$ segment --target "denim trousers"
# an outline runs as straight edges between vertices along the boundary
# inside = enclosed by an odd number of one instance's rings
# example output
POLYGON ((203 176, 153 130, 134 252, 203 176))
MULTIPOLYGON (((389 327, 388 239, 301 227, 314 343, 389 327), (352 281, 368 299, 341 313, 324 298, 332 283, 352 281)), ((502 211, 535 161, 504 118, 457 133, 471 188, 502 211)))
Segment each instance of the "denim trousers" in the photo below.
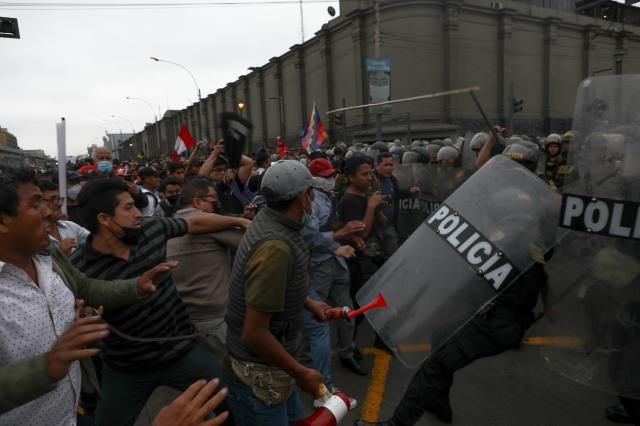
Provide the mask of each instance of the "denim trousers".
POLYGON ((255 397, 250 387, 225 373, 224 379, 224 383, 227 387, 229 392, 226 400, 234 419, 236 426, 279 426, 294 425, 296 420, 302 419, 304 415, 303 409, 294 383, 290 397, 285 401, 279 404, 273 404, 269 405, 255 397))
MULTIPOLYGON (((350 295, 351 285, 349 270, 343 267, 335 257, 310 267, 311 286, 316 292, 320 301, 327 302, 336 306, 346 306, 353 310, 354 304, 350 295)), ((355 323, 350 320, 339 320, 334 322, 337 328, 337 342, 336 346, 337 352, 340 358, 347 358, 353 356, 355 323)))

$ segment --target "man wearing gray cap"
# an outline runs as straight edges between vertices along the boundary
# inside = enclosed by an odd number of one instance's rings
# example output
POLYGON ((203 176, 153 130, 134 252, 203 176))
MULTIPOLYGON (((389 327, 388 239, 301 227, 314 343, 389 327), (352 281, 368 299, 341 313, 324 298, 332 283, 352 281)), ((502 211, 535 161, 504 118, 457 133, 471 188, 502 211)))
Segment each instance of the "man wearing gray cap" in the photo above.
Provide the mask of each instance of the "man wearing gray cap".
POLYGON ((237 425, 292 425, 304 415, 296 390, 296 385, 316 398, 320 395, 320 387, 324 377, 316 371, 305 367, 295 359, 300 355, 304 323, 303 308, 309 309, 318 321, 326 320, 327 304, 307 298, 310 284, 309 271, 309 251, 301 235, 303 216, 312 212, 313 191, 311 187, 312 175, 300 161, 285 160, 274 163, 264 174, 260 191, 267 201, 267 207, 256 216, 237 251, 233 268, 226 318, 228 328, 226 344, 229 356, 226 362, 225 381, 229 389, 228 403, 237 425))

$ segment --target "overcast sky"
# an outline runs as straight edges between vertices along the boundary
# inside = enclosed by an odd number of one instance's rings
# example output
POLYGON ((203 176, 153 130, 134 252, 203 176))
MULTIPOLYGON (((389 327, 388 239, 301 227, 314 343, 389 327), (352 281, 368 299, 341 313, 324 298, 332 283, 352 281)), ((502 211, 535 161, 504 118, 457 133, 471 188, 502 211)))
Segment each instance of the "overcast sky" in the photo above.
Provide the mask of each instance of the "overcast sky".
MULTIPOLYGON (((132 125, 138 131, 153 118, 151 109, 142 102, 126 100, 125 96, 141 98, 150 103, 163 114, 166 109, 181 109, 198 100, 194 82, 185 71, 173 65, 151 61, 148 57, 153 56, 182 64, 194 74, 200 86, 203 97, 248 72, 247 67, 263 65, 272 57, 280 55, 301 40, 299 4, 287 4, 216 6, 200 7, 81 10, 40 10, 8 8, 0 5, 0 16, 19 18, 21 40, 0 38, 0 126, 6 128, 17 137, 19 146, 24 149, 44 149, 47 154, 56 156, 55 124, 63 116, 67 121, 67 155, 87 154, 86 147, 94 143, 101 145, 105 127, 111 132, 130 132, 132 125), (125 119, 111 118, 112 114, 125 119)), ((303 5, 306 39, 311 38, 330 17, 327 12, 328 5, 338 9, 338 1, 303 5)), ((157 0, 152 3, 162 3, 168 0, 157 0)))

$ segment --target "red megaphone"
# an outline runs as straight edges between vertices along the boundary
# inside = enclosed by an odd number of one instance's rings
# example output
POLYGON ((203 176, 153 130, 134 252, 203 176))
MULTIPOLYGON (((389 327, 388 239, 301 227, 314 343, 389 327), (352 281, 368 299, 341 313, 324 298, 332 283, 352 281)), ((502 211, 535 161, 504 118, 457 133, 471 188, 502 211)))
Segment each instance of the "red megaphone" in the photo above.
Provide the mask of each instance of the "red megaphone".
POLYGON ((366 305, 356 310, 350 312, 346 315, 350 318, 353 318, 367 311, 378 308, 387 308, 388 306, 385 299, 381 293, 379 293, 377 298, 373 301, 366 305))
POLYGON ((296 421, 295 426, 336 426, 347 414, 351 409, 349 398, 344 393, 337 391, 325 400, 324 404, 320 407, 310 416, 305 419, 299 420, 296 421))

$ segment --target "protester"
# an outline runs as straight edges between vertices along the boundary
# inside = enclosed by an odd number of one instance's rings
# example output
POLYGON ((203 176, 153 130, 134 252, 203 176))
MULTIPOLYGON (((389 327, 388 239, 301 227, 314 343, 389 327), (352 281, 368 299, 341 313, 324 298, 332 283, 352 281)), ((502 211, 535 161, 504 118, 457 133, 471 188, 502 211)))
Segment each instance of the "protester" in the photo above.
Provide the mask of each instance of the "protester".
POLYGON ((344 224, 354 221, 360 221, 365 224, 364 229, 355 233, 347 243, 352 244, 357 251, 357 256, 349 261, 349 265, 351 281, 351 294, 354 299, 355 294, 384 262, 384 255, 379 234, 381 227, 380 207, 384 201, 379 191, 369 195, 372 183, 373 171, 368 158, 361 155, 355 155, 346 160, 343 171, 347 181, 347 187, 338 204, 337 212, 339 220, 344 224))
POLYGON ((104 147, 100 147, 95 149, 93 156, 96 164, 96 174, 99 176, 111 176, 113 173, 113 158, 110 149, 104 147))
POLYGON ((293 425, 303 414, 296 387, 318 398, 323 378, 317 371, 305 367, 297 361, 300 349, 298 342, 303 332, 303 308, 309 309, 318 320, 325 320, 328 305, 307 298, 309 287, 309 252, 300 233, 304 215, 312 212, 311 173, 298 161, 278 161, 271 166, 263 178, 261 191, 267 201, 267 208, 260 211, 245 235, 236 256, 226 318, 228 328, 227 339, 228 359, 225 371, 225 380, 230 390, 228 401, 236 423, 241 426, 258 425, 293 425), (255 381, 267 373, 270 380, 255 381))
MULTIPOLYGON (((105 320, 127 335, 154 340, 143 342, 124 338, 120 335, 111 335, 105 340, 104 361, 101 384, 102 398, 98 405, 97 424, 132 425, 149 396, 157 386, 166 385, 183 390, 196 380, 220 377, 220 366, 214 355, 195 339, 195 329, 173 283, 171 275, 167 275, 156 293, 128 307, 105 313, 105 320)), ((82 215, 91 234, 86 245, 75 252, 71 259, 75 266, 90 277, 108 279, 128 278, 165 260, 166 240, 190 233, 203 233, 248 226, 246 219, 217 216, 197 216, 184 219, 144 218, 136 207, 125 183, 116 179, 96 180, 82 189, 79 199, 82 215)))
POLYGON ((158 190, 161 182, 160 174, 151 167, 144 167, 138 173, 141 183, 140 190, 146 197, 148 204, 142 211, 144 217, 149 217, 153 216, 160 201, 158 190))
MULTIPOLYGON (((345 253, 338 252, 340 245, 337 241, 350 238, 353 234, 364 229, 365 223, 358 221, 353 221, 334 231, 337 221, 332 191, 335 184, 336 171, 328 160, 320 157, 310 162, 309 169, 313 176, 312 185, 314 189, 314 198, 312 208, 313 214, 306 218, 303 233, 306 242, 311 240, 308 236, 319 232, 326 242, 324 248, 320 243, 310 247, 311 251, 310 270, 311 286, 317 299, 324 302, 330 300, 332 304, 353 308, 353 301, 350 295, 351 285, 348 266, 346 259, 352 258, 355 253, 352 248, 345 253)), ((328 334, 328 327, 314 321, 310 316, 305 315, 305 326, 308 335, 316 335, 316 339, 311 339, 311 357, 317 368, 325 377, 325 383, 328 389, 332 388, 330 354, 321 349, 322 342, 326 339, 326 346, 330 346, 330 338, 328 334)), ((354 341, 354 323, 350 321, 339 321, 337 325, 337 351, 341 364, 350 371, 359 375, 367 375, 366 371, 359 362, 354 341)))
POLYGON ((97 353, 97 349, 83 349, 85 345, 103 339, 107 334, 107 325, 98 323, 99 317, 95 316, 74 320, 74 307, 85 303, 92 306, 101 306, 108 310, 136 302, 140 297, 154 292, 159 282, 158 274, 167 271, 173 266, 162 262, 136 279, 108 282, 90 279, 73 267, 62 253, 50 243, 47 231, 50 211, 42 200, 42 195, 32 170, 3 168, 0 175, 0 323, 0 425, 29 424, 75 424, 75 408, 80 391, 80 367, 77 360, 89 358, 97 353), (84 299, 79 303, 74 299, 84 299))
POLYGON ((61 209, 64 199, 60 198, 57 185, 44 181, 39 184, 42 195, 42 201, 50 211, 48 232, 51 240, 62 252, 68 256, 76 250, 78 246, 83 245, 89 235, 89 231, 74 222, 63 220, 65 216, 61 209))
POLYGON ((185 176, 185 171, 186 173, 185 167, 182 163, 178 162, 172 162, 168 164, 167 169, 168 175, 167 173, 167 178, 170 177, 174 178, 180 182, 180 183, 184 182, 185 176))
POLYGON ((383 228, 381 231, 382 237, 381 242, 385 257, 388 258, 398 249, 397 214, 399 207, 399 199, 400 189, 398 180, 393 174, 395 163, 394 155, 389 152, 383 152, 378 155, 376 168, 374 174, 374 182, 372 186, 377 190, 379 190, 384 202, 382 212, 385 219, 382 223, 383 228))
POLYGON ((177 208, 182 183, 175 177, 170 176, 164 179, 159 186, 159 194, 160 200, 158 208, 156 209, 155 216, 162 217, 172 217, 177 208))
POLYGON ((252 204, 254 195, 250 190, 247 184, 252 172, 253 164, 253 160, 249 157, 242 155, 239 169, 227 169, 226 175, 224 179, 216 184, 216 189, 224 214, 247 217, 255 214, 255 208, 252 204), (252 212, 247 210, 254 210, 252 212))
MULTIPOLYGON (((167 258, 180 264, 181 268, 175 271, 173 275, 175 284, 195 327, 206 335, 210 345, 222 360, 225 345, 227 328, 224 321, 231 278, 232 253, 237 249, 244 233, 236 228, 198 235, 189 235, 169 240, 167 247, 167 258)), ((188 180, 182 189, 179 202, 181 209, 176 212, 174 218, 185 218, 199 216, 215 216, 215 205, 217 197, 213 184, 207 179, 199 177, 188 180)))

